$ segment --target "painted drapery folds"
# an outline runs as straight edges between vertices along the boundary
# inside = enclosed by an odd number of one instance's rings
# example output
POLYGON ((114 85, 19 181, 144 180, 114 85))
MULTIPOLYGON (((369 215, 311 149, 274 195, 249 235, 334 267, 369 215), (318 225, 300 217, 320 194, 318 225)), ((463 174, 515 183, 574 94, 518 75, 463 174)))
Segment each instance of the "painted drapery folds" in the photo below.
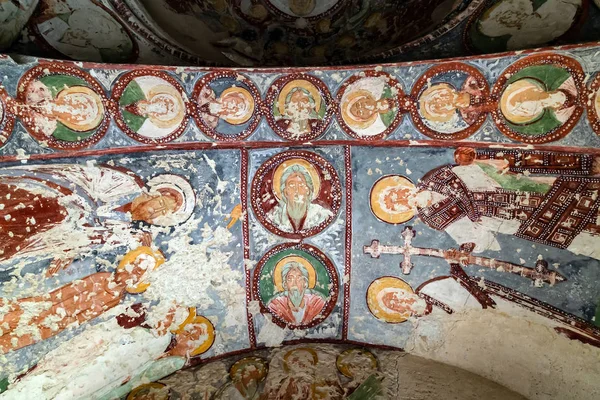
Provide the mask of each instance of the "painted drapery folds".
POLYGON ((166 375, 235 354, 211 396, 224 399, 381 398, 380 388, 389 385, 374 353, 359 346, 388 346, 476 371, 532 399, 549 392, 557 398, 594 398, 598 393, 600 334, 598 318, 600 267, 600 94, 595 45, 454 61, 331 69, 238 70, 91 64, 41 60, 18 64, 3 56, 0 64, 0 230, 0 398, 137 398, 152 394, 168 398, 176 392, 166 375), (554 366, 540 383, 527 385, 517 378, 535 366, 536 357, 554 366), (239 354, 290 343, 276 363, 261 354, 239 354), (325 341, 354 346, 328 355, 308 343, 325 341), (518 353, 517 366, 478 362, 518 353), (316 364, 331 363, 331 375, 314 374, 316 364))

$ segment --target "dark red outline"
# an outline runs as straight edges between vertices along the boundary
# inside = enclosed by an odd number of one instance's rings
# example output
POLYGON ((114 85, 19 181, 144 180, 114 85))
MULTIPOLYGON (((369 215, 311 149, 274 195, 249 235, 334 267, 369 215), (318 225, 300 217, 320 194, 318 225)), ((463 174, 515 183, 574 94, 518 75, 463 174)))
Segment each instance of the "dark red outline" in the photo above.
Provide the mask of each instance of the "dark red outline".
POLYGON ((340 180, 337 172, 331 163, 319 154, 310 151, 300 150, 289 150, 278 153, 267 160, 257 170, 252 180, 251 193, 251 201, 252 209, 258 220, 266 229, 275 234, 285 238, 298 240, 318 234, 328 227, 336 218, 341 208, 342 190, 340 180), (292 158, 300 158, 309 162, 319 170, 326 170, 331 177, 332 186, 330 195, 332 199, 331 210, 333 215, 318 226, 309 229, 305 229, 295 232, 287 232, 283 231, 269 221, 262 207, 261 196, 260 192, 266 175, 275 169, 282 163, 292 158))
POLYGON ((110 103, 106 95, 103 87, 88 73, 71 65, 53 62, 41 63, 25 72, 18 81, 17 90, 16 102, 22 104, 26 104, 26 96, 25 87, 35 80, 42 76, 55 75, 71 75, 86 81, 90 88, 94 90, 101 99, 104 107, 104 115, 102 120, 92 135, 83 140, 75 142, 68 142, 56 139, 52 136, 48 137, 40 134, 28 120, 26 108, 16 107, 16 113, 30 135, 39 142, 46 142, 50 148, 61 150, 74 149, 80 149, 91 146, 101 140, 104 136, 109 126, 111 111, 110 103))
POLYGON ((253 297, 259 301, 261 309, 261 313, 272 315, 272 321, 282 328, 295 329, 306 329, 314 327, 318 325, 328 318, 336 305, 339 294, 339 286, 338 273, 332 261, 319 249, 312 245, 300 243, 285 243, 276 246, 267 251, 254 269, 254 273, 252 285, 253 293, 253 297), (330 296, 320 314, 307 325, 290 325, 281 319, 276 315, 271 313, 260 297, 259 282, 261 275, 262 269, 269 259, 281 252, 289 249, 295 249, 309 254, 322 262, 330 277, 330 296))
POLYGON ((313 75, 305 73, 290 73, 280 77, 271 83, 267 92, 264 103, 265 110, 263 111, 266 116, 267 121, 272 130, 280 137, 287 140, 296 142, 313 140, 323 135, 329 125, 335 112, 336 104, 333 99, 326 84, 321 80, 313 75), (304 80, 314 84, 321 94, 322 101, 325 105, 326 111, 317 129, 304 136, 295 138, 294 135, 282 130, 276 123, 272 110, 277 97, 278 97, 282 88, 289 82, 294 80, 304 80))
POLYGON ((336 112, 337 121, 346 134, 356 139, 367 142, 384 139, 391 134, 401 123, 404 117, 404 109, 401 105, 406 97, 405 93, 400 82, 387 72, 371 70, 364 70, 348 78, 341 86, 337 93, 336 99, 337 103, 336 112), (383 76, 389 78, 388 85, 394 87, 399 91, 395 99, 395 106, 397 110, 396 116, 390 125, 385 131, 379 134, 371 136, 361 136, 355 133, 347 124, 342 117, 341 106, 342 99, 348 86, 364 78, 383 76))
POLYGON ((573 58, 554 53, 542 53, 523 58, 515 62, 502 72, 494 85, 490 95, 489 102, 497 104, 491 113, 492 119, 499 130, 508 138, 525 143, 534 144, 538 144, 552 142, 566 137, 576 125, 583 113, 583 102, 586 98, 587 91, 584 84, 585 74, 580 64, 573 58), (552 65, 560 67, 567 70, 573 78, 578 91, 577 99, 573 113, 567 121, 559 127, 538 136, 531 137, 512 130, 504 123, 505 119, 500 110, 500 106, 499 102, 503 92, 510 77, 520 70, 530 66, 535 66, 538 65, 552 65))
POLYGON ((233 141, 244 140, 253 134, 261 121, 262 111, 264 107, 259 90, 249 77, 234 71, 222 70, 218 70, 203 76, 196 82, 193 89, 191 102, 197 106, 192 110, 192 115, 197 125, 205 136, 219 141, 233 141), (206 124, 198 111, 197 102, 198 97, 203 87, 210 84, 214 80, 225 78, 229 78, 238 79, 240 76, 244 78, 243 82, 249 88, 254 100, 254 108, 250 125, 243 131, 235 135, 230 135, 222 134, 206 124))
POLYGON ((345 231, 345 261, 344 276, 342 280, 344 287, 343 321, 342 332, 342 339, 347 340, 349 325, 349 317, 351 300, 350 295, 350 291, 352 267, 352 202, 353 190, 352 163, 351 146, 344 146, 345 171, 346 205, 345 216, 346 222, 345 231))
POLYGON ((114 110, 113 110, 115 122, 124 133, 131 138, 141 143, 148 144, 161 144, 170 142, 180 137, 184 132, 188 125, 190 117, 190 104, 186 92, 181 84, 173 77, 164 71, 144 69, 135 69, 119 76, 113 86, 111 99, 112 99, 114 110), (135 132, 129 128, 123 119, 119 102, 121 96, 130 82, 135 78, 150 75, 164 80, 178 90, 182 98, 184 105, 184 118, 178 127, 171 133, 167 136, 161 138, 153 139, 147 138, 135 132))
POLYGON ((425 72, 414 84, 410 95, 412 100, 411 106, 409 111, 414 124, 418 130, 426 136, 434 139, 443 140, 461 140, 471 136, 477 132, 485 122, 488 112, 486 111, 481 111, 476 121, 467 127, 459 131, 452 133, 445 133, 436 131, 428 127, 422 120, 419 110, 418 102, 422 92, 423 87, 428 84, 429 79, 435 76, 444 74, 453 71, 460 71, 465 73, 470 77, 474 77, 483 89, 483 95, 475 99, 471 98, 471 105, 476 106, 483 106, 487 103, 490 93, 489 85, 484 75, 476 68, 468 64, 457 62, 450 62, 434 66, 425 72))

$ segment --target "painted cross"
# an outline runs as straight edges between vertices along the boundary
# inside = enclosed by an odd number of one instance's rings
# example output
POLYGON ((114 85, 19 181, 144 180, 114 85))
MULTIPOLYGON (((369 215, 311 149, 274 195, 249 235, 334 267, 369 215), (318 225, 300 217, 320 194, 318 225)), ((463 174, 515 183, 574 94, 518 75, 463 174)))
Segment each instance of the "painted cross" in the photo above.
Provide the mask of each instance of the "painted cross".
POLYGON ((532 280, 537 287, 543 286, 543 281, 553 285, 558 282, 566 281, 566 278, 559 273, 548 269, 548 263, 542 259, 538 259, 534 268, 519 265, 508 262, 485 257, 475 256, 471 254, 474 248, 472 244, 462 244, 459 249, 451 249, 447 250, 428 248, 412 247, 412 240, 416 234, 412 227, 406 227, 402 233, 403 240, 404 242, 402 246, 394 245, 381 245, 380 240, 373 240, 369 246, 364 246, 363 249, 364 254, 369 254, 373 258, 380 258, 381 254, 398 255, 403 255, 403 259, 400 265, 403 274, 408 275, 414 266, 412 259, 413 256, 427 256, 445 259, 450 264, 457 263, 462 266, 476 265, 492 269, 501 272, 508 272, 520 275, 524 277, 532 280))

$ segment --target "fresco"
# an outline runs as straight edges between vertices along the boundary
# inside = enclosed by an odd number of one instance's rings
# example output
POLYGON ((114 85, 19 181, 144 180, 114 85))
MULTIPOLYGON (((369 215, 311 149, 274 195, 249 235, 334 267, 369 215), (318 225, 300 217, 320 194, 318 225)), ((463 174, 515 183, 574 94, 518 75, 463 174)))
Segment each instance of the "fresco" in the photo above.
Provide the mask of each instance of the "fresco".
MULTIPOLYGON (((192 368, 154 384, 145 384, 130 393, 131 399, 140 399, 141 393, 154 393, 157 399, 194 398, 235 399, 267 399, 271 400, 296 398, 307 399, 388 399, 396 398, 396 388, 405 372, 412 372, 418 375, 412 382, 403 385, 403 395, 418 399, 425 399, 427 394, 420 392, 429 378, 444 382, 445 394, 452 395, 460 391, 450 376, 460 377, 462 388, 461 399, 475 399, 479 394, 491 399, 523 399, 519 395, 470 373, 388 349, 368 348, 335 344, 285 346, 272 352, 258 351, 228 358, 222 361, 192 368), (478 390, 473 390, 477 384, 478 390)), ((429 395, 442 394, 441 390, 431 386, 429 395)))
POLYGON ((0 128, 0 399, 39 398, 178 398, 170 380, 199 368, 220 368, 209 395, 218 398, 374 398, 389 381, 375 348, 400 350, 474 372, 528 398, 593 399, 599 394, 600 327, 598 323, 600 239, 599 86, 596 44, 463 59, 361 67, 266 70, 102 64, 36 59, 18 63, 6 55, 0 59, 0 128), (533 382, 528 378, 538 365, 555 365, 533 382), (329 341, 344 347, 326 352, 318 346, 329 341))

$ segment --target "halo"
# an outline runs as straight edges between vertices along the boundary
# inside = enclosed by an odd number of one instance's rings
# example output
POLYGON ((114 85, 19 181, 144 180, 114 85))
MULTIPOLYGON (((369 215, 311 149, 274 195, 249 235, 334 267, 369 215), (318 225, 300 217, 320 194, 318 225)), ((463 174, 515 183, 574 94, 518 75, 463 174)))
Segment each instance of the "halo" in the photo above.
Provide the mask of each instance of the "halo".
POLYGON ((315 102, 315 109, 317 112, 321 109, 322 98, 320 93, 317 87, 312 83, 306 80, 302 79, 297 79, 289 82, 282 88, 279 95, 277 99, 277 105, 280 115, 285 115, 285 102, 288 95, 294 88, 302 88, 308 91, 313 98, 315 102))
POLYGON ((189 315, 184 321, 176 330, 170 331, 175 334, 180 334, 184 332, 187 325, 192 324, 204 324, 207 329, 206 333, 208 337, 204 343, 197 347, 191 352, 190 351, 190 356, 196 356, 204 353, 210 349, 213 344, 215 340, 215 330, 214 326, 210 320, 203 316, 198 316, 197 311, 195 307, 188 308, 189 315))
POLYGON ((354 376, 350 370, 351 365, 355 359, 356 355, 365 355, 370 361, 371 366, 373 370, 377 369, 378 365, 377 360, 373 354, 369 351, 361 349, 348 349, 344 351, 337 357, 336 362, 336 366, 339 372, 345 376, 352 379, 354 376))
POLYGON ((281 272, 285 264, 292 262, 296 262, 300 264, 305 267, 308 272, 308 289, 314 289, 316 282, 316 273, 315 268, 311 265, 309 261, 299 256, 287 256, 280 260, 277 264, 273 272, 273 279, 274 283, 279 293, 284 291, 282 279, 281 272))
POLYGON ((305 168, 312 179, 313 187, 313 191, 312 200, 316 199, 319 195, 321 184, 321 180, 318 172, 314 165, 305 159, 299 158, 293 158, 285 161, 278 166, 275 171, 273 177, 273 191, 278 200, 281 200, 283 196, 281 192, 281 178, 287 168, 295 165, 299 165, 305 168))
POLYGON ((361 89, 354 91, 344 97, 341 107, 342 118, 347 125, 353 129, 362 130, 367 128, 375 122, 379 116, 379 112, 377 110, 372 116, 365 120, 357 119, 350 111, 351 107, 359 100, 366 97, 372 97, 376 101, 372 93, 367 90, 361 89))
POLYGON ((246 357, 235 362, 231 367, 229 371, 230 378, 233 380, 239 370, 242 370, 248 367, 253 367, 260 372, 260 376, 258 379, 259 382, 264 380, 266 378, 268 371, 268 364, 263 358, 257 357, 246 357))
POLYGON ((385 322, 392 323, 400 323, 405 322, 411 316, 397 312, 390 312, 380 306, 378 296, 383 290, 390 289, 399 289, 411 293, 415 293, 411 286, 400 278, 386 276, 374 280, 369 286, 367 290, 367 305, 372 315, 376 318, 385 322))
MULTIPOLYGON (((126 253, 119 263, 117 270, 125 270, 127 265, 133 262, 141 255, 147 255, 153 257, 155 261, 155 265, 153 269, 154 271, 156 269, 165 262, 165 258, 160 251, 155 251, 151 248, 146 246, 140 246, 135 249, 130 251, 126 253)), ((147 282, 141 282, 131 286, 127 286, 126 291, 129 293, 135 294, 144 292, 151 284, 147 282)))
POLYGON ((532 123, 539 119, 544 114, 545 108, 543 108, 539 114, 531 116, 522 116, 511 114, 508 110, 508 102, 511 95, 515 94, 515 92, 527 90, 529 88, 538 88, 545 91, 546 89, 542 83, 534 79, 522 78, 508 85, 503 92, 499 103, 502 115, 510 122, 517 125, 522 125, 532 123))
POLYGON ((61 119, 61 122, 70 129, 79 132, 83 132, 92 130, 98 127, 104 118, 105 112, 101 97, 93 90, 85 86, 71 86, 60 91, 55 98, 58 98, 71 94, 79 94, 88 96, 92 98, 98 110, 98 113, 93 120, 84 124, 74 124, 65 119, 61 119))
POLYGON ((437 116, 430 113, 428 111, 424 104, 427 99, 425 97, 430 95, 430 94, 443 89, 448 90, 454 93, 458 93, 458 91, 451 85, 447 83, 436 83, 428 87, 420 93, 418 101, 419 105, 419 113, 426 119, 433 122, 445 122, 449 121, 456 112, 457 106, 452 111, 447 113, 447 117, 442 118, 439 114, 437 116))
POLYGON ((146 94, 148 101, 152 101, 152 98, 162 95, 168 95, 174 98, 177 103, 179 109, 176 115, 172 118, 168 120, 160 120, 150 115, 148 117, 154 125, 164 129, 174 127, 180 124, 184 119, 186 110, 183 99, 180 92, 173 86, 166 84, 159 84, 151 87, 146 94))
POLYGON ((188 220, 192 215, 195 207, 196 201, 195 193, 190 183, 180 176, 172 174, 163 174, 150 179, 146 184, 151 191, 159 191, 162 189, 175 191, 183 197, 181 203, 178 202, 179 207, 170 215, 159 216, 153 220, 152 224, 162 226, 173 226, 178 225, 188 220))
POLYGON ((222 98, 230 94, 236 93, 242 95, 247 102, 251 105, 242 116, 236 118, 234 117, 222 117, 225 121, 233 125, 239 125, 244 123, 248 121, 252 116, 254 112, 255 106, 255 102, 253 97, 247 89, 240 87, 233 86, 223 91, 220 96, 222 98))
POLYGON ((318 356, 314 349, 306 347, 302 347, 304 348, 299 348, 288 351, 284 356, 283 360, 284 364, 284 371, 288 373, 290 372, 290 369, 288 364, 288 360, 294 353, 301 352, 307 352, 311 354, 313 361, 313 366, 318 364, 319 361, 318 356))
POLYGON ((408 211, 396 212, 391 212, 383 207, 381 206, 380 197, 384 191, 397 187, 398 188, 406 188, 416 190, 415 185, 407 178, 400 175, 390 175, 380 178, 374 185, 371 190, 370 197, 370 202, 371 208, 376 217, 382 221, 392 224, 398 224, 406 222, 410 220, 414 217, 414 211, 412 208, 408 211))
POLYGON ((600 116, 600 91, 599 89, 596 93, 595 98, 595 110, 597 115, 600 116))

